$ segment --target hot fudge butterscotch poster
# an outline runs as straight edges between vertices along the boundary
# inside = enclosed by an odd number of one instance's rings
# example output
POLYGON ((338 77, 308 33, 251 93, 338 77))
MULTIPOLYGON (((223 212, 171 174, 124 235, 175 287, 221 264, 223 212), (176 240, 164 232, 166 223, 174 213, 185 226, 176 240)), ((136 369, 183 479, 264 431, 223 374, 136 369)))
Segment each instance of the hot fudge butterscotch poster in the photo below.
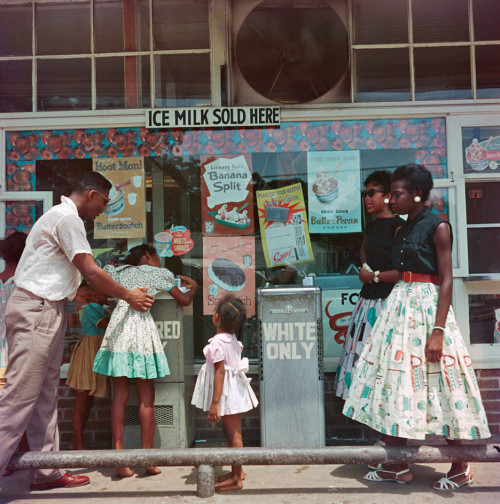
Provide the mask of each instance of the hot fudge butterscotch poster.
POLYGON ((204 255, 203 262, 203 296, 204 314, 209 315, 214 313, 215 306, 218 300, 229 292, 240 298, 246 306, 247 317, 255 316, 255 237, 247 237, 203 237, 203 244, 204 255))
POLYGON ((311 233, 352 233, 361 231, 360 165, 360 158, 359 151, 327 152, 307 152, 308 188, 308 205, 309 229, 311 233))

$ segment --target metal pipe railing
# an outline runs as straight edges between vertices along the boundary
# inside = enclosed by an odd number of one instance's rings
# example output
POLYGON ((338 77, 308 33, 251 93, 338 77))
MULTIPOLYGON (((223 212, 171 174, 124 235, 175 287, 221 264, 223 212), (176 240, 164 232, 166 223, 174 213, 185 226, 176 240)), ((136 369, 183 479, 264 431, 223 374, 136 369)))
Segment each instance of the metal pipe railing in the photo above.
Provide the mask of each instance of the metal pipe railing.
POLYGON ((154 465, 161 466, 198 466, 197 487, 197 495, 201 497, 209 497, 215 494, 214 466, 225 465, 305 465, 340 464, 450 463, 463 461, 474 462, 500 462, 500 453, 496 447, 491 444, 479 445, 439 446, 342 446, 315 448, 222 448, 107 450, 51 452, 31 452, 15 455, 8 467, 14 469, 61 468, 88 468, 132 466, 142 467, 154 465))

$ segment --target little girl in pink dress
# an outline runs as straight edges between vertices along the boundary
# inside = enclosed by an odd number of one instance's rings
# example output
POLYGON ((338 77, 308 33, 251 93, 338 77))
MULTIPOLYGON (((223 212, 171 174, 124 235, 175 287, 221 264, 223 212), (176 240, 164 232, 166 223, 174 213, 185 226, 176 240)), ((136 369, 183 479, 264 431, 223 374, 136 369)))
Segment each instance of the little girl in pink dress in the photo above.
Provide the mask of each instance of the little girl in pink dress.
MULTIPOLYGON (((241 424, 240 414, 250 410, 258 405, 258 401, 250 385, 250 379, 246 377, 249 367, 247 358, 240 358, 243 346, 236 338, 234 333, 240 329, 246 317, 246 310, 241 300, 229 294, 218 303, 213 318, 213 322, 217 329, 216 335, 209 340, 203 351, 207 362, 202 367, 198 376, 192 400, 192 404, 204 411, 208 411, 208 418, 210 422, 218 422, 222 419, 226 438, 229 447, 242 447, 241 424)), ((232 465, 232 472, 219 478, 215 489, 219 491, 241 489, 243 485, 242 481, 244 477, 241 466, 232 465)))

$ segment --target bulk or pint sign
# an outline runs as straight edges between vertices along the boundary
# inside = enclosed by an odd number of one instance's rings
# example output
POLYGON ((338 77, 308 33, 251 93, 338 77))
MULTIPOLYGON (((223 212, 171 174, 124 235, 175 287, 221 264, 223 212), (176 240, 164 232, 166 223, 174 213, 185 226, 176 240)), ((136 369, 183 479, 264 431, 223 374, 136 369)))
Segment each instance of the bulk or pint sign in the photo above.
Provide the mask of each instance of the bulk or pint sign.
POLYGON ((264 107, 190 107, 158 109, 151 109, 146 111, 145 123, 147 128, 181 128, 214 127, 255 127, 280 126, 280 107, 272 106, 264 107))

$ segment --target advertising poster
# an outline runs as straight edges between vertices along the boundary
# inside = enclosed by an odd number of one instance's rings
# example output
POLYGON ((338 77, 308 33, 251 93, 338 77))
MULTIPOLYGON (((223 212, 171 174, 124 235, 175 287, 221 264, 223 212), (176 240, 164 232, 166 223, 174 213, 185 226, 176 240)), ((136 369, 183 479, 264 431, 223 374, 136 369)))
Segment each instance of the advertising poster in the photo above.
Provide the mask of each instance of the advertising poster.
POLYGON ((464 138, 463 141, 465 147, 464 152, 464 173, 484 172, 485 173, 495 173, 500 163, 500 128, 485 127, 483 128, 464 128, 464 132, 468 135, 477 135, 477 138, 470 139, 464 138))
POLYGON ((158 255, 161 257, 169 257, 183 255, 190 251, 194 247, 194 242, 191 238, 191 233, 185 226, 173 226, 172 227, 156 234, 155 237, 155 243, 158 255))
POLYGON ((253 200, 253 192, 251 155, 223 156, 200 156, 201 172, 201 186, 203 231, 204 235, 249 235, 254 233, 253 200))
POLYGON ((93 159, 93 170, 99 172, 111 182, 112 186, 109 192, 109 201, 102 215, 98 216, 94 222, 94 238, 141 238, 146 236, 146 213, 145 202, 144 157, 130 157, 128 158, 93 159))
POLYGON ((314 258, 311 246, 304 200, 301 184, 297 183, 283 188, 256 192, 260 227, 264 254, 267 267, 271 267, 288 264, 312 261, 314 258))
POLYGON ((232 293, 244 302, 248 317, 255 315, 255 238, 252 236, 235 239, 234 237, 204 237, 203 242, 204 255, 203 260, 203 302, 205 315, 213 314, 217 301, 227 293, 232 293))
POLYGON ((339 358, 346 338, 347 331, 352 312, 359 298, 359 290, 344 289, 344 290, 322 289, 323 321, 324 356, 331 358, 339 358))
POLYGON ((360 158, 359 151, 341 152, 307 152, 308 185, 308 203, 309 225, 310 233, 346 233, 361 232, 361 207, 360 184, 360 158))

